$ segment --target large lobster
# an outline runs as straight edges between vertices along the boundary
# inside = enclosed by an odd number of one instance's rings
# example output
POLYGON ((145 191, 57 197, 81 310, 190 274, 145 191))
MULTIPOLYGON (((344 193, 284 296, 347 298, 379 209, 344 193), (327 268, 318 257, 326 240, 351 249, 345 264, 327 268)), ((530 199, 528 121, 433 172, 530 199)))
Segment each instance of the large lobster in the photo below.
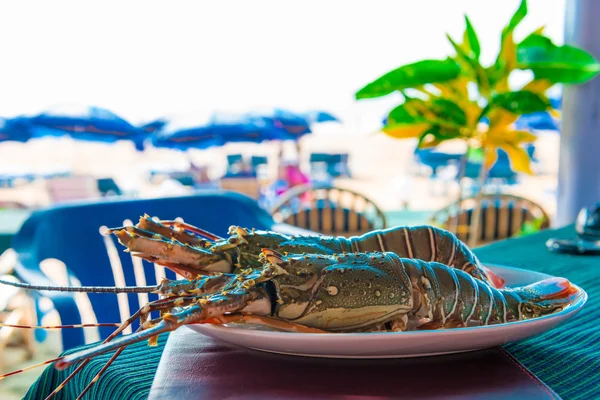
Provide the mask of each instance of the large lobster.
POLYGON ((198 274, 217 272, 237 273, 243 268, 259 266, 258 257, 263 247, 285 253, 308 254, 338 254, 358 252, 392 252, 403 258, 417 259, 438 262, 448 266, 460 269, 498 288, 504 285, 503 279, 481 265, 477 258, 469 248, 452 233, 432 226, 402 227, 373 231, 363 235, 348 238, 317 235, 300 235, 292 236, 270 231, 261 231, 235 226, 230 227, 227 238, 223 238, 194 226, 176 221, 165 221, 157 222, 145 214, 135 226, 116 228, 107 231, 115 234, 123 245, 133 254, 153 262, 164 265, 185 277, 194 277, 198 274), (190 232, 203 236, 198 237, 190 232))

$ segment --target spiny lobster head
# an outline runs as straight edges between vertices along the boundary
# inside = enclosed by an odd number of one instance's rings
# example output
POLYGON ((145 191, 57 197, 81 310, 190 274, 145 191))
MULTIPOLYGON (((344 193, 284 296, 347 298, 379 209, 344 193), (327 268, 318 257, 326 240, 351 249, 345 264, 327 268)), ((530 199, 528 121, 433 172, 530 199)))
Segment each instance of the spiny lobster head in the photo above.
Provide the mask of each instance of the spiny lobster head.
POLYGON ((239 226, 230 226, 228 233, 228 237, 216 241, 207 246, 207 249, 214 254, 221 254, 226 258, 234 261, 237 265, 233 266, 239 268, 256 267, 260 267, 261 263, 257 257, 263 248, 274 249, 279 249, 284 241, 289 240, 289 238, 283 235, 274 232, 244 228, 239 226))
POLYGON ((227 272, 231 270, 231 261, 226 258, 224 254, 214 253, 204 244, 204 240, 193 245, 185 245, 173 238, 166 237, 156 233, 147 232, 130 226, 111 230, 118 240, 132 256, 140 257, 148 261, 160 264, 187 278, 192 278, 202 272, 227 272))
POLYGON ((328 255, 315 254, 293 255, 283 255, 269 249, 263 249, 260 258, 262 262, 276 266, 285 272, 274 276, 271 280, 276 303, 273 312, 276 317, 324 330, 341 331, 357 329, 389 320, 392 316, 406 314, 412 307, 412 298, 411 283, 398 256, 392 253, 363 253, 328 255))

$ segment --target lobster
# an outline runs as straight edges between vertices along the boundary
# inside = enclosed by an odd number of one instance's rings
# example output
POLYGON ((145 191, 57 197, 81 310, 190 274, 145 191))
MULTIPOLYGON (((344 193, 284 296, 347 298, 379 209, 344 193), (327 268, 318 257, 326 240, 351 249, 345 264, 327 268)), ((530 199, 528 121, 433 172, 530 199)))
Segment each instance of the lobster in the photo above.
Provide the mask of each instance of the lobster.
POLYGON ((436 262, 401 257, 392 252, 364 252, 333 254, 283 254, 264 247, 256 260, 257 266, 241 269, 239 273, 218 273, 199 275, 192 279, 164 280, 157 286, 114 288, 32 286, 27 284, 4 281, 0 282, 29 289, 47 290, 103 292, 157 292, 161 299, 145 304, 101 344, 52 360, 58 370, 80 363, 73 373, 46 398, 52 397, 93 357, 116 349, 115 354, 86 387, 80 397, 97 381, 101 374, 128 345, 143 340, 153 343, 159 334, 175 330, 184 325, 201 323, 222 324, 236 322, 258 324, 278 330, 320 334, 348 332, 402 331, 464 327, 505 323, 543 316, 561 310, 583 294, 564 278, 550 278, 524 287, 498 289, 462 270, 436 262), (136 332, 127 336, 115 337, 139 317, 141 324, 136 332), (160 312, 159 318, 150 319, 151 312, 160 312))
POLYGON ((448 266, 460 269, 496 288, 504 287, 504 280, 482 265, 472 251, 451 232, 431 226, 397 227, 369 232, 361 236, 345 237, 336 237, 320 235, 286 235, 278 232, 249 229, 237 226, 231 226, 228 232, 229 238, 223 238, 192 225, 177 221, 155 221, 145 214, 135 226, 120 227, 107 230, 108 234, 112 233, 134 255, 165 266, 184 277, 191 278, 199 274, 208 274, 216 272, 237 273, 243 268, 259 267, 258 255, 263 247, 285 253, 308 254, 331 254, 353 252, 395 252, 399 257, 438 262, 448 266))

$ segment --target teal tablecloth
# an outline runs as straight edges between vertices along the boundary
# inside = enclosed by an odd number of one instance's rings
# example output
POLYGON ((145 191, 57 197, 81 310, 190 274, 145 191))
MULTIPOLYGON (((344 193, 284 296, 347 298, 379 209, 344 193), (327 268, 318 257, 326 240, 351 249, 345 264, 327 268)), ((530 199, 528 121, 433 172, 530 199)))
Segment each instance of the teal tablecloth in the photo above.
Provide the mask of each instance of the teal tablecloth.
MULTIPOLYGON (((567 278, 587 291, 589 295, 588 305, 574 319, 548 333, 520 343, 504 346, 510 353, 561 396, 566 399, 591 399, 600 398, 600 386, 598 379, 600 372, 600 330, 597 325, 600 320, 600 256, 585 256, 563 255, 548 252, 544 244, 547 239, 554 236, 569 237, 573 235, 573 227, 554 231, 547 231, 531 236, 508 240, 477 249, 477 254, 483 262, 529 269, 567 278)), ((124 398, 135 399, 147 397, 166 339, 164 334, 157 347, 148 347, 145 342, 130 347, 121 355, 86 398, 93 399, 109 399, 124 398)), ((49 366, 26 395, 27 400, 41 398, 52 390, 70 371, 60 372, 49 366)), ((94 359, 80 376, 68 384, 60 398, 75 398, 75 394, 81 391, 111 355, 106 355, 94 359)), ((469 377, 465 377, 465 384, 468 384, 469 377)))

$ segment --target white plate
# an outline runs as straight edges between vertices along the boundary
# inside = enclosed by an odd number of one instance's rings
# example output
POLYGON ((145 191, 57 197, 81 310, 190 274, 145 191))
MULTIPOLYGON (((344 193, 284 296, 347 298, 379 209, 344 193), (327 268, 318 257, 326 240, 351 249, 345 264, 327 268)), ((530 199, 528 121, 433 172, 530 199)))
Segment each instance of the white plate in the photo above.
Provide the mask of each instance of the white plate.
MULTIPOLYGON (((191 329, 200 333, 229 343, 256 350, 292 355, 333 358, 400 358, 437 355, 477 350, 501 345, 522 340, 547 331, 563 323, 577 314, 587 301, 587 294, 582 289, 577 287, 584 294, 574 303, 558 313, 529 320, 480 327, 458 328, 427 331, 355 333, 316 334, 277 332, 255 326, 238 324, 220 325, 201 324, 187 325, 191 329)), ((552 276, 522 269, 492 265, 488 267, 504 278, 508 287, 523 286, 552 276)))

